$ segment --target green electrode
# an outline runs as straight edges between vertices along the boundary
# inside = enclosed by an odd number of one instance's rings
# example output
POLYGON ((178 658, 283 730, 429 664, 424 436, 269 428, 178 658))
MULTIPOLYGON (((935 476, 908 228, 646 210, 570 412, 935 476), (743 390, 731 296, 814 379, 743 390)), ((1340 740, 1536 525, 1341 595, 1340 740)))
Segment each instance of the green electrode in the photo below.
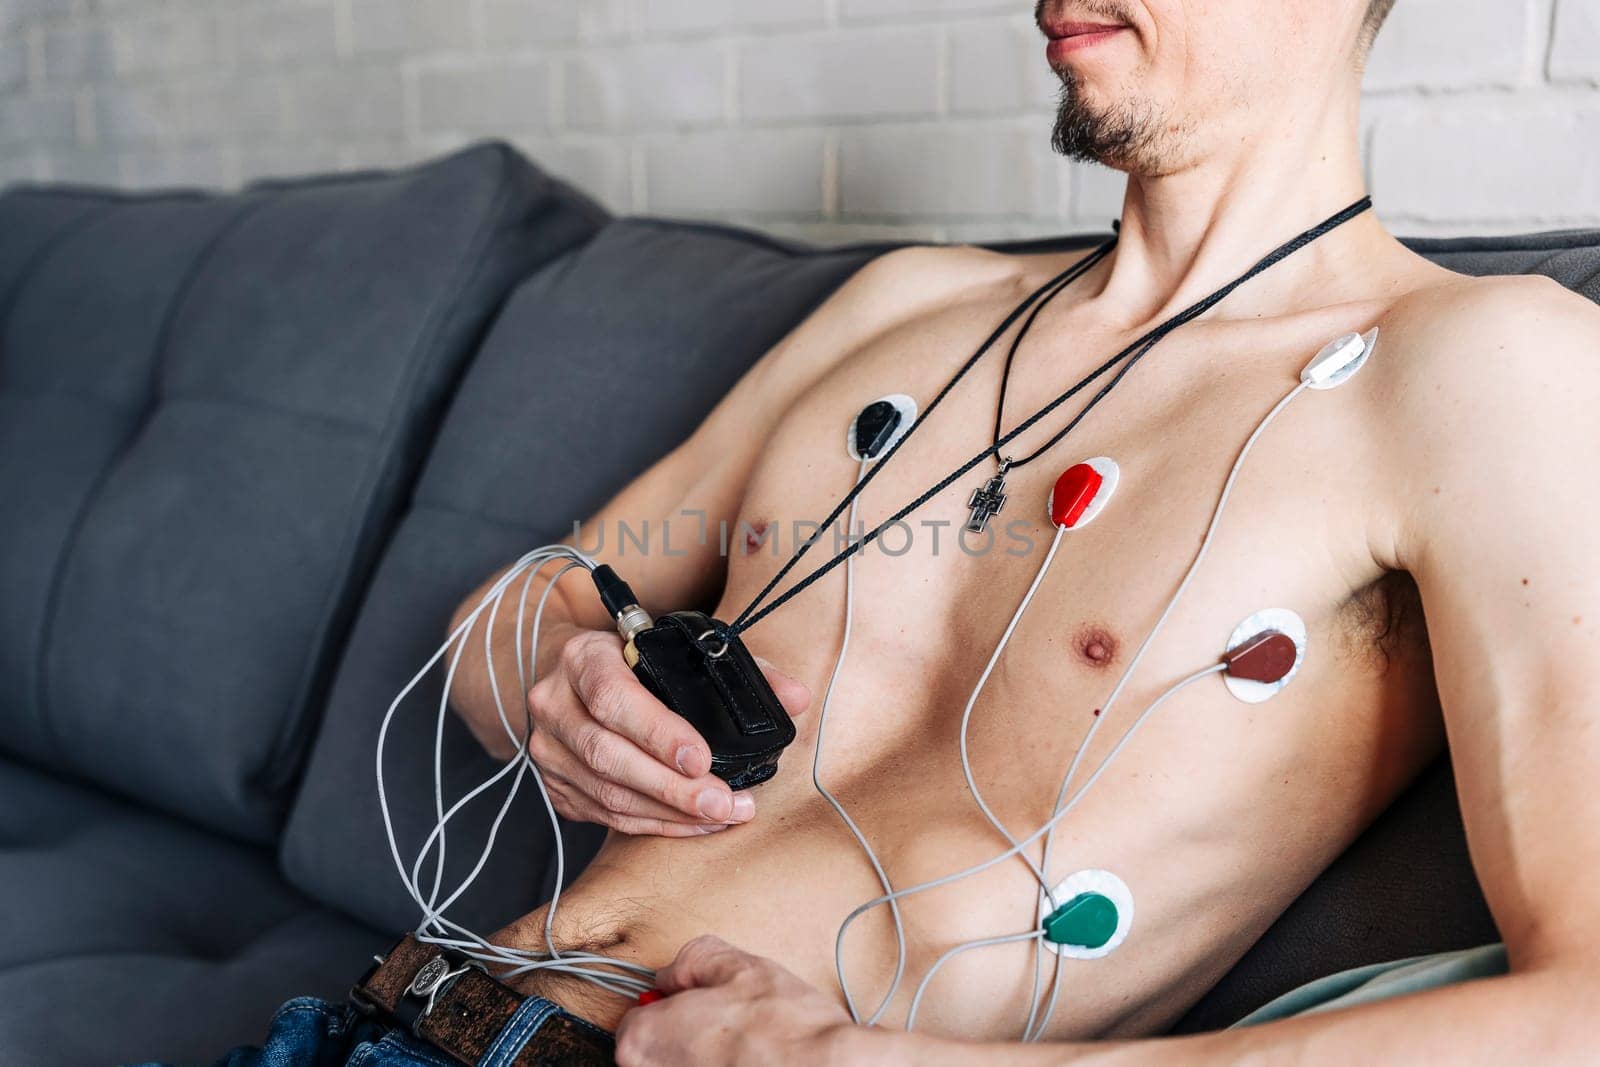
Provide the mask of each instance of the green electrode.
POLYGON ((1058 907, 1044 920, 1043 927, 1047 939, 1054 943, 1092 950, 1100 948, 1110 941, 1118 929, 1119 915, 1115 903, 1105 895, 1095 892, 1082 892, 1058 907))

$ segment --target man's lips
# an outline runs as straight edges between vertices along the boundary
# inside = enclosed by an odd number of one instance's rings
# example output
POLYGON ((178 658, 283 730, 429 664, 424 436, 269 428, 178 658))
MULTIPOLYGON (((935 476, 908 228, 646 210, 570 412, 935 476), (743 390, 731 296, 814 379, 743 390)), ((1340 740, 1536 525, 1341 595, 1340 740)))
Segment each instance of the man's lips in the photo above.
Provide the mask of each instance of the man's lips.
POLYGON ((1128 29, 1127 25, 1119 24, 1072 22, 1045 23, 1041 28, 1049 40, 1047 46, 1047 57, 1051 62, 1109 39, 1128 29))

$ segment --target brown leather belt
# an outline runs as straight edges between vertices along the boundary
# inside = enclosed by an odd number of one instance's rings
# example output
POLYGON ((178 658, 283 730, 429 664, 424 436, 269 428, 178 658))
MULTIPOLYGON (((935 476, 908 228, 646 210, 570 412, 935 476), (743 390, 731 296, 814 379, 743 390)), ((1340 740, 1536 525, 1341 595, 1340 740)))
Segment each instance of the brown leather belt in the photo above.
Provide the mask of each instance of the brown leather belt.
MULTIPOLYGON (((492 1050, 521 1037, 502 1033, 529 1000, 486 973, 481 966, 453 952, 422 943, 409 933, 375 964, 349 994, 358 1010, 409 1030, 468 1067, 478 1064, 492 1050)), ((515 1067, 556 1067, 560 1065, 614 1067, 613 1042, 605 1032, 558 1010, 546 1017, 516 1055, 507 1062, 515 1067)), ((523 1017, 530 1025, 533 1019, 525 1012, 523 1017)))

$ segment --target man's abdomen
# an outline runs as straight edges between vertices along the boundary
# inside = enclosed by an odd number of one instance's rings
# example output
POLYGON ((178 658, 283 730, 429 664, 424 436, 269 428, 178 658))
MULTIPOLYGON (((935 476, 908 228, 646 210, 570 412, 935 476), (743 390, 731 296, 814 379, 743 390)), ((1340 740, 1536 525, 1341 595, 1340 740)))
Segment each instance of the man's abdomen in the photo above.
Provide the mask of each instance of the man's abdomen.
MULTIPOLYGON (((1059 1038, 1159 1031, 1204 993, 1387 801, 1396 785, 1363 775, 1359 750, 1380 726, 1351 719, 1341 733, 1347 756, 1330 750, 1328 731, 1285 729, 1300 714, 1288 702, 1273 708, 1282 721, 1266 728, 1219 690, 1165 706, 1060 827, 1047 874, 1053 883, 1082 868, 1110 869, 1126 882, 1136 899, 1129 939, 1105 960, 1062 962, 1062 989, 1048 1035, 1059 1038)), ((561 899, 554 930, 558 949, 585 948, 656 967, 669 963, 683 942, 706 932, 776 960, 821 989, 840 990, 834 954, 837 930, 852 910, 884 892, 860 848, 810 783, 816 721, 814 708, 772 782, 756 788, 755 821, 692 840, 612 835, 591 867, 561 899)), ((899 729, 853 731, 843 728, 851 704, 839 702, 830 725, 821 776, 868 837, 897 889, 930 880, 985 860, 1008 846, 977 810, 963 780, 950 714, 900 714, 899 729)), ((902 1026, 913 991, 936 958, 959 943, 1037 928, 1037 882, 1015 857, 958 882, 903 899, 902 912, 908 946, 904 978, 882 1023, 902 1026)), ((974 769, 981 791, 1015 837, 1043 823, 1085 723, 1069 721, 1056 703, 1038 701, 1021 732, 1009 713, 973 729, 974 769)), ((1034 986, 1033 944, 976 949, 952 962, 930 983, 916 1022, 920 1031, 996 1039, 1020 1037, 1034 986)), ((843 969, 858 1010, 869 1014, 889 989, 897 958, 890 909, 880 905, 853 923, 842 945, 843 969)), ((527 987, 610 1029, 629 1005, 623 998, 567 979, 543 977, 527 987)), ((1148 690, 1131 686, 1129 704, 1114 713, 1086 760, 1092 768, 1132 720, 1148 690)), ((543 944, 543 908, 500 936, 523 948, 543 944)), ((894 705, 877 698, 864 704, 886 717, 894 705)), ((1042 982, 1049 983, 1057 958, 1045 952, 1042 982)), ((1316 720, 1346 702, 1329 696, 1316 720)))

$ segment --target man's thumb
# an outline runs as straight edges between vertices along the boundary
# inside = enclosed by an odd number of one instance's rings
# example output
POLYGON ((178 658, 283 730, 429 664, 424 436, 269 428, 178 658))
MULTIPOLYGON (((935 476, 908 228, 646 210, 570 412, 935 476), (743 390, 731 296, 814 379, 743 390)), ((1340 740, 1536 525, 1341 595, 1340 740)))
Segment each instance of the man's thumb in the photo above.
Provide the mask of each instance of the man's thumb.
POLYGON ((782 672, 762 657, 754 657, 775 694, 791 717, 798 717, 807 711, 811 702, 811 695, 807 686, 802 682, 782 672))

